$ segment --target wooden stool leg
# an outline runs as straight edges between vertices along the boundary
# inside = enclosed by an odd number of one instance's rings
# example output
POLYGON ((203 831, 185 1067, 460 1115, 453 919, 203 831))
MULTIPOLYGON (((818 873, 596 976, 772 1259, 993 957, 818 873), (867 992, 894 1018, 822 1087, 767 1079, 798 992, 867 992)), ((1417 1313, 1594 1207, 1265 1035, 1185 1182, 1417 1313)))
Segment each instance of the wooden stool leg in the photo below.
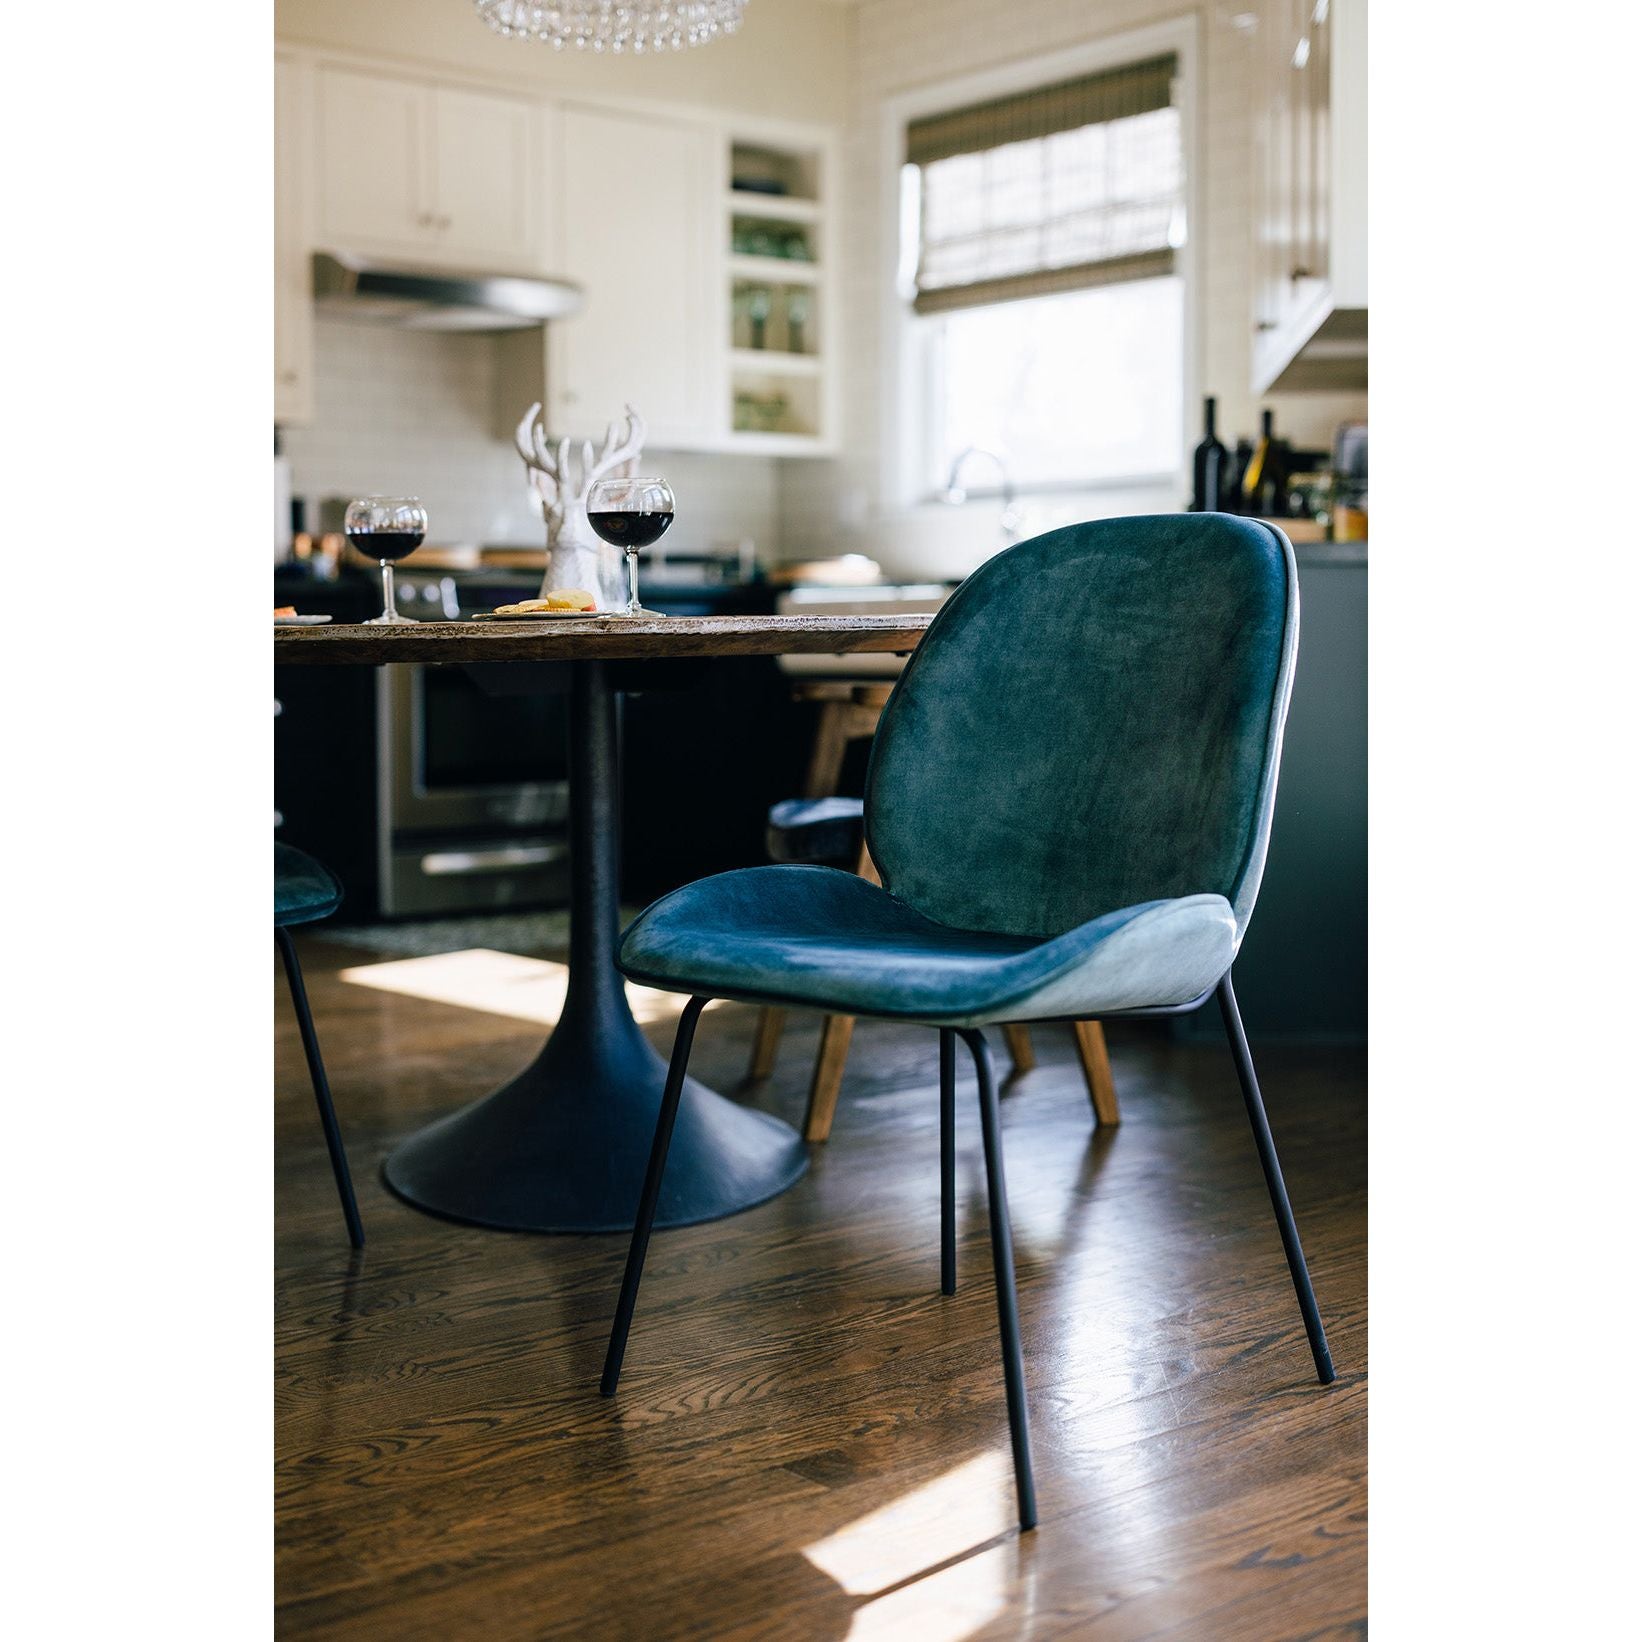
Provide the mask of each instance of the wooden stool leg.
POLYGON ((813 1076, 804 1128, 805 1141, 824 1142, 830 1133, 855 1021, 853 1016, 830 1015, 825 1018, 813 1076))
POLYGON ((1035 1067, 1036 1062, 1028 1028, 1022 1024, 1002 1026, 1002 1032, 1012 1064, 1013 1075, 1025 1074, 1035 1067))
POLYGON ((1077 1047, 1091 1101, 1098 1123, 1102 1125, 1119 1125, 1121 1118, 1103 1028, 1098 1020, 1073 1022, 1077 1047))
POLYGON ((785 1024, 786 1010, 771 1006, 765 1006, 760 1009, 754 1037, 748 1073, 748 1081, 758 1081, 768 1078, 773 1070, 785 1024))
POLYGON ((813 799, 835 795, 847 747, 846 721, 847 703, 827 701, 820 705, 816 736, 804 784, 804 797, 813 799))

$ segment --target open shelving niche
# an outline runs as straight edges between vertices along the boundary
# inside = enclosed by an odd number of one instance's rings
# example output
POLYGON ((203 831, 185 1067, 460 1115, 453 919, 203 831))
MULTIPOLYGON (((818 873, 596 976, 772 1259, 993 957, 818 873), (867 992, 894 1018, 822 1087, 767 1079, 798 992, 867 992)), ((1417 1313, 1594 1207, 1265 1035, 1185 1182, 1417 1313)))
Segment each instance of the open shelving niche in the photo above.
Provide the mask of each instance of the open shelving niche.
POLYGON ((832 403, 832 256, 829 229, 835 207, 828 190, 833 168, 822 140, 775 139, 761 134, 731 136, 727 143, 728 178, 723 200, 723 270, 728 335, 727 420, 731 448, 765 454, 821 454, 833 448, 832 403))

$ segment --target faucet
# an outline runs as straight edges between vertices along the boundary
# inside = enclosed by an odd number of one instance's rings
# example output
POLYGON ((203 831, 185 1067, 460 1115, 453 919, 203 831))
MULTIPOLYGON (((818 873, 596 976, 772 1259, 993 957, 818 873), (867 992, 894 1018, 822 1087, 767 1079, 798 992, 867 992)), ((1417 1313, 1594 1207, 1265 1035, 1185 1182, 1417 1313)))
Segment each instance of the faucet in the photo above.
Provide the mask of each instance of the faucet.
POLYGON ((1000 523, 1006 544, 1019 540, 1022 526, 1021 512, 1016 503, 1016 494, 1010 471, 1003 457, 997 452, 987 448, 971 445, 958 452, 951 465, 945 488, 940 494, 940 500, 949 505, 963 505, 967 499, 967 492, 958 482, 960 471, 967 460, 973 456, 987 458, 997 466, 1001 480, 1001 491, 1004 507, 1000 523))

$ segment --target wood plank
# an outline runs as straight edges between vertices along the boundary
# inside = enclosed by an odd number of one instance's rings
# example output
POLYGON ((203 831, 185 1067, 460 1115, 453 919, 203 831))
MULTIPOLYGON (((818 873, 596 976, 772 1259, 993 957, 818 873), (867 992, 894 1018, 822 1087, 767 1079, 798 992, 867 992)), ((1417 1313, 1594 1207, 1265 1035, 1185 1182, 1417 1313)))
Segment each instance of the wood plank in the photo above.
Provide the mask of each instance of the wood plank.
POLYGON ((928 612, 903 614, 727 616, 524 621, 420 621, 403 625, 333 624, 322 627, 274 628, 274 655, 277 664, 473 663, 491 661, 621 660, 793 654, 910 653, 933 618, 928 612))
MULTIPOLYGON (((1043 1523, 1024 1539, 1014 1530, 974 1079, 959 1063, 959 1292, 940 1296, 936 1034, 863 1020, 830 1141, 792 1192, 733 1219, 656 1235, 618 1398, 600 1399, 595 1385, 625 1248, 621 1238, 506 1235, 433 1220, 387 1194, 375 1170, 396 1137, 505 1079, 540 1047, 528 1023, 342 982, 338 972, 371 956, 304 934, 302 955, 370 1240, 358 1257, 347 1250, 287 998, 276 990, 276 1572, 279 1634, 354 1642, 460 1636, 710 1638, 1247 1638, 1360 1636, 1365 1623, 1366 1277, 1364 1055, 1351 1049, 1255 1046, 1262 1081, 1341 1378, 1318 1388, 1231 1069, 1219 1046, 1175 1042, 1151 1023, 1112 1023, 1109 1053, 1126 1092, 1124 1126, 1094 1131, 1072 1034, 1039 1032, 1037 1070, 1001 1102, 1043 1523)), ((727 1090, 744 1069, 758 1011, 724 1004, 704 1014, 693 1073, 727 1090)), ((754 1101, 791 1122, 802 1114, 818 1020, 794 1015, 792 1045, 754 1101)), ((670 1022, 648 1028, 665 1051, 670 1022)))

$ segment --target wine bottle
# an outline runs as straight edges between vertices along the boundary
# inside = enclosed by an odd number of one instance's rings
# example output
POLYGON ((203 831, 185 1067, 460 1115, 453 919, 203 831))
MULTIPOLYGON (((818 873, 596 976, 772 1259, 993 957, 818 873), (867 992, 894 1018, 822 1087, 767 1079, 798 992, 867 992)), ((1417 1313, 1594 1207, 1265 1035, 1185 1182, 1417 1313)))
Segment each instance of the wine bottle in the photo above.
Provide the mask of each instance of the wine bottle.
POLYGON ((1261 433, 1242 479, 1243 513, 1265 517, 1279 516, 1282 512, 1287 478, 1287 445, 1274 435, 1274 413, 1268 408, 1262 411, 1261 433))
POLYGON ((1222 498, 1222 509, 1232 514, 1244 512, 1244 504, 1242 488, 1244 476, 1253 456, 1253 445, 1248 438, 1238 438, 1230 458, 1222 498))
POLYGON ((1216 436, 1215 425, 1216 399, 1210 395, 1204 399, 1204 437, 1195 448, 1193 460, 1193 492, 1190 512, 1219 511, 1226 505, 1228 452, 1216 436))
POLYGON ((1267 517, 1286 517, 1291 515, 1290 492, 1293 478, 1300 470, 1296 465, 1294 449, 1287 439, 1274 436, 1271 441, 1262 482, 1261 515, 1267 517))

